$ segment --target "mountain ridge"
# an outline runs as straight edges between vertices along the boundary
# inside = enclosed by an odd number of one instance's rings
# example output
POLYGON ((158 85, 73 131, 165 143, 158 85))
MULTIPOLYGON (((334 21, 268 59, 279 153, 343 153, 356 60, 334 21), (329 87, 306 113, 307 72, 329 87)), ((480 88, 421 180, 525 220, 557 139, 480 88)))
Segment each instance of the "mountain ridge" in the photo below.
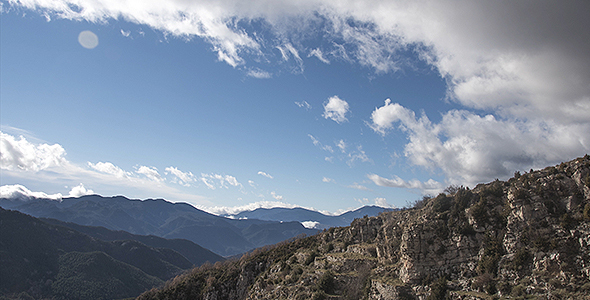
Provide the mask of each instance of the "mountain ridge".
POLYGON ((514 177, 506 181, 496 181, 479 185, 472 189, 451 186, 445 193, 417 202, 413 208, 357 219, 348 227, 331 228, 317 235, 260 249, 237 260, 221 262, 216 265, 198 268, 169 282, 161 289, 152 289, 137 299, 179 299, 185 297, 193 299, 479 299, 590 299, 590 155, 572 161, 523 174, 516 172, 514 177))

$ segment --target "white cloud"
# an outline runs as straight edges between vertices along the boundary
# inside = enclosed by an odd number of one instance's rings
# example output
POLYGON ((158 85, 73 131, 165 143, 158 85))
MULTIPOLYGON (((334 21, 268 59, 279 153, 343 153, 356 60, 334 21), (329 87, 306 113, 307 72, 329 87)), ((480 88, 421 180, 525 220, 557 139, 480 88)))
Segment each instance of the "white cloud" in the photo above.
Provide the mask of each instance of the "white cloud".
POLYGON ((342 153, 345 153, 346 151, 346 149, 347 145, 345 141, 341 139, 341 140, 337 142, 339 143, 336 143, 337 147, 341 150, 342 153))
POLYGON ((117 166, 109 162, 99 162, 95 164, 88 162, 88 165, 93 169, 106 174, 112 175, 118 178, 128 178, 132 176, 132 173, 125 171, 117 166))
MULTIPOLYGON (((50 145, 44 142, 32 143, 28 140, 40 140, 33 137, 28 139, 22 137, 18 138, 2 132, 0 141, 2 160, 2 179, 8 178, 22 184, 32 184, 44 186, 73 186, 69 195, 80 195, 87 193, 110 191, 114 194, 120 194, 123 190, 126 196, 133 197, 163 197, 173 201, 186 201, 192 203, 209 203, 204 197, 197 195, 184 193, 167 185, 165 180, 157 175, 157 170, 150 168, 141 168, 137 170, 144 175, 152 176, 152 178, 142 178, 131 172, 126 171, 110 162, 101 162, 95 163, 87 162, 86 166, 79 166, 65 159, 65 149, 59 144, 50 145), (95 190, 86 189, 83 185, 75 186, 81 182, 91 184, 95 190), (158 180, 162 184, 155 185, 153 180, 158 180)), ((21 186, 20 194, 36 197, 60 198, 62 194, 48 194, 40 192, 33 192, 39 194, 31 194, 21 186)), ((230 177, 229 181, 235 184, 230 177)))
POLYGON ((131 32, 132 31, 124 31, 122 28, 121 31, 122 36, 127 37, 129 37, 131 32))
POLYGON ((11 1, 7 5, 29 8, 48 18, 52 17, 105 23, 109 20, 124 20, 161 31, 165 34, 189 40, 196 36, 211 44, 219 59, 235 67, 247 64, 246 59, 252 57, 252 61, 273 64, 292 61, 296 72, 303 70, 303 61, 299 53, 305 52, 326 62, 325 53, 337 59, 373 68, 377 73, 397 71, 413 62, 407 60, 407 52, 417 53, 421 59, 431 65, 447 81, 450 98, 468 107, 496 110, 504 116, 508 115, 523 118, 534 116, 551 119, 565 124, 590 122, 590 58, 587 54, 590 46, 590 20, 587 16, 590 6, 587 1, 571 1, 565 4, 558 1, 545 1, 534 5, 535 9, 531 9, 531 2, 507 1, 456 2, 435 0, 401 1, 357 0, 327 1, 316 0, 296 1, 289 0, 275 1, 260 0, 244 1, 231 0, 217 1, 161 1, 57 0, 51 1, 21 0, 11 1), (251 29, 253 21, 268 30, 264 36, 251 29))
POLYGON ((165 172, 171 174, 175 176, 175 178, 172 182, 178 183, 185 186, 190 186, 190 183, 195 181, 195 177, 192 172, 183 172, 178 169, 179 168, 173 167, 169 167, 165 168, 165 172))
POLYGON ((416 179, 408 181, 406 181, 397 176, 392 179, 387 179, 375 174, 368 174, 367 177, 377 185, 380 186, 386 187, 403 188, 420 190, 425 194, 434 194, 440 192, 443 188, 442 184, 430 178, 427 182, 422 182, 416 179))
POLYGON ((323 145, 317 138, 310 134, 307 135, 311 138, 313 144, 323 150, 328 152, 333 153, 334 151, 332 147, 328 145, 323 145))
POLYGON ((392 104, 388 99, 383 107, 377 108, 371 116, 372 122, 371 127, 377 132, 384 134, 396 124, 407 134, 409 140, 405 147, 404 153, 411 163, 431 169, 441 168, 450 184, 460 184, 471 185, 500 178, 504 179, 512 175, 515 170, 527 170, 557 163, 582 155, 590 150, 590 124, 565 124, 550 120, 531 119, 527 120, 509 119, 499 119, 491 115, 482 116, 463 110, 453 110, 444 114, 441 122, 435 125, 424 114, 418 119, 414 112, 397 104, 392 104))
POLYGON ((62 197, 63 197, 61 193, 53 194, 48 194, 41 192, 33 192, 28 189, 22 185, 4 185, 0 187, 0 198, 27 200, 31 198, 40 198, 51 199, 61 201, 62 197))
POLYGON ((387 203, 387 202, 386 198, 378 197, 379 198, 375 198, 374 201, 375 205, 380 206, 378 207, 391 208, 395 208, 395 205, 394 205, 387 203))
POLYGON ((325 177, 323 177, 322 181, 326 183, 336 182, 335 181, 335 180, 331 178, 325 177))
POLYGON ((324 110, 323 117, 327 119, 331 119, 338 123, 342 123, 347 121, 346 114, 349 110, 349 106, 347 102, 341 99, 337 96, 331 96, 328 100, 324 105, 324 110))
POLYGON ((267 79, 272 78, 272 74, 268 72, 257 68, 253 68, 248 70, 247 73, 248 76, 260 79, 267 79))
POLYGON ((79 185, 72 188, 69 193, 69 197, 80 197, 86 195, 90 195, 95 194, 93 190, 89 189, 87 189, 81 182, 79 185))
POLYGON ((354 184, 347 186, 350 188, 366 191, 370 191, 370 189, 365 186, 362 185, 357 183, 354 183, 354 184))
POLYGON ((309 57, 313 56, 317 58, 322 62, 326 64, 330 64, 330 61, 324 57, 322 51, 318 48, 311 50, 308 56, 309 57))
POLYGON ((244 211, 252 211, 259 208, 294 208, 302 206, 275 201, 261 201, 259 202, 249 203, 249 204, 231 207, 216 206, 212 207, 199 207, 199 208, 216 215, 234 215, 244 211))
POLYGON ((309 229, 314 229, 318 224, 319 226, 320 222, 314 221, 304 221, 300 223, 306 228, 309 229))
POLYGON ((284 197, 281 195, 277 195, 276 192, 272 191, 271 193, 272 197, 279 201, 282 201, 284 197))
POLYGON ((260 171, 256 174, 261 175, 270 179, 273 179, 273 175, 272 177, 271 175, 266 173, 262 171, 260 171))
POLYGON ((200 179, 208 188, 213 190, 217 188, 224 188, 228 190, 229 186, 240 187, 243 185, 237 181, 237 179, 233 176, 228 175, 212 174, 206 174, 202 173, 200 179))
POLYGON ((51 168, 65 165, 67 162, 65 158, 66 153, 62 146, 58 144, 50 145, 45 143, 37 145, 29 142, 22 135, 17 139, 11 135, 0 132, 0 155, 1 169, 10 170, 14 170, 31 171, 35 172, 51 168))
POLYGON ((363 147, 359 145, 356 150, 348 153, 347 155, 348 157, 347 164, 352 167, 354 165, 355 161, 367 162, 371 162, 371 161, 362 148, 363 147))
POLYGON ((160 175, 156 167, 138 166, 140 167, 136 167, 136 173, 141 174, 145 176, 152 181, 161 182, 163 181, 163 179, 160 175))
POLYGON ((295 102, 296 105, 301 108, 305 108, 307 110, 311 109, 311 105, 306 101, 302 101, 300 102, 295 102))

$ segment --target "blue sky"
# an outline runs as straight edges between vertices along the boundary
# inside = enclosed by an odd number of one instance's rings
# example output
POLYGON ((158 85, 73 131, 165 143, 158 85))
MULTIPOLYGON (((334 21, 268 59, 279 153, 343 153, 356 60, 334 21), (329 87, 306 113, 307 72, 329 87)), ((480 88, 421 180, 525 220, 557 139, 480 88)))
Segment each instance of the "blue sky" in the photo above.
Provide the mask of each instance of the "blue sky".
POLYGON ((1 1, 1 73, 2 177, 3 195, 26 187, 25 193, 42 192, 55 198, 93 193, 186 202, 213 212, 230 211, 236 207, 301 206, 334 213, 366 204, 403 206, 425 194, 436 194, 452 183, 471 186, 497 178, 506 179, 516 171, 542 167, 587 154, 590 147, 590 26, 583 13, 589 5, 581 1, 564 5, 547 1, 531 12, 522 2, 464 3, 453 8, 440 2, 352 1, 253 1, 246 5, 238 1, 117 1, 26 1, 1 1), (79 41, 79 34, 90 31, 99 41, 95 48, 79 41))

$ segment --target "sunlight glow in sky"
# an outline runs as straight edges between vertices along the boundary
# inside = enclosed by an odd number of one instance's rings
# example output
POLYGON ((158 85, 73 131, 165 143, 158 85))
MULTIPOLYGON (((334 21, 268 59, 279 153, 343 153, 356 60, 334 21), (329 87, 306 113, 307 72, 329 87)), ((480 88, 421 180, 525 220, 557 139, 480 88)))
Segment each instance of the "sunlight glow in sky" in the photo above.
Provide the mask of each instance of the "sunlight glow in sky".
POLYGON ((2 195, 17 191, 58 198, 92 193, 187 202, 215 213, 256 207, 301 206, 334 213, 368 204, 400 207, 427 194, 437 194, 450 184, 473 186, 522 171, 559 163, 590 152, 590 3, 586 1, 406 1, 228 0, 214 1, 0 0, 1 23, 0 100, 2 195))

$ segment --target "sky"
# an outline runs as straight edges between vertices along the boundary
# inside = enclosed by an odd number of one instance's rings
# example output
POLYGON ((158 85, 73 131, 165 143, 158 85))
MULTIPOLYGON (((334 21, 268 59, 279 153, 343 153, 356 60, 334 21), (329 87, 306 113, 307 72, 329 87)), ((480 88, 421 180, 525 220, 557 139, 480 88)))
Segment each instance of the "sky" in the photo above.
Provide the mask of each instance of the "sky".
POLYGON ((186 202, 213 213, 228 213, 259 207, 305 207, 328 213, 337 213, 367 205, 404 207, 426 195, 436 195, 452 184, 469 187, 555 164, 585 155, 590 150, 590 1, 398 1, 236 0, 201 1, 183 0, 0 0, 0 58, 1 192, 4 197, 15 192, 58 199, 88 194, 119 195, 137 199, 160 198, 175 202, 186 202))

